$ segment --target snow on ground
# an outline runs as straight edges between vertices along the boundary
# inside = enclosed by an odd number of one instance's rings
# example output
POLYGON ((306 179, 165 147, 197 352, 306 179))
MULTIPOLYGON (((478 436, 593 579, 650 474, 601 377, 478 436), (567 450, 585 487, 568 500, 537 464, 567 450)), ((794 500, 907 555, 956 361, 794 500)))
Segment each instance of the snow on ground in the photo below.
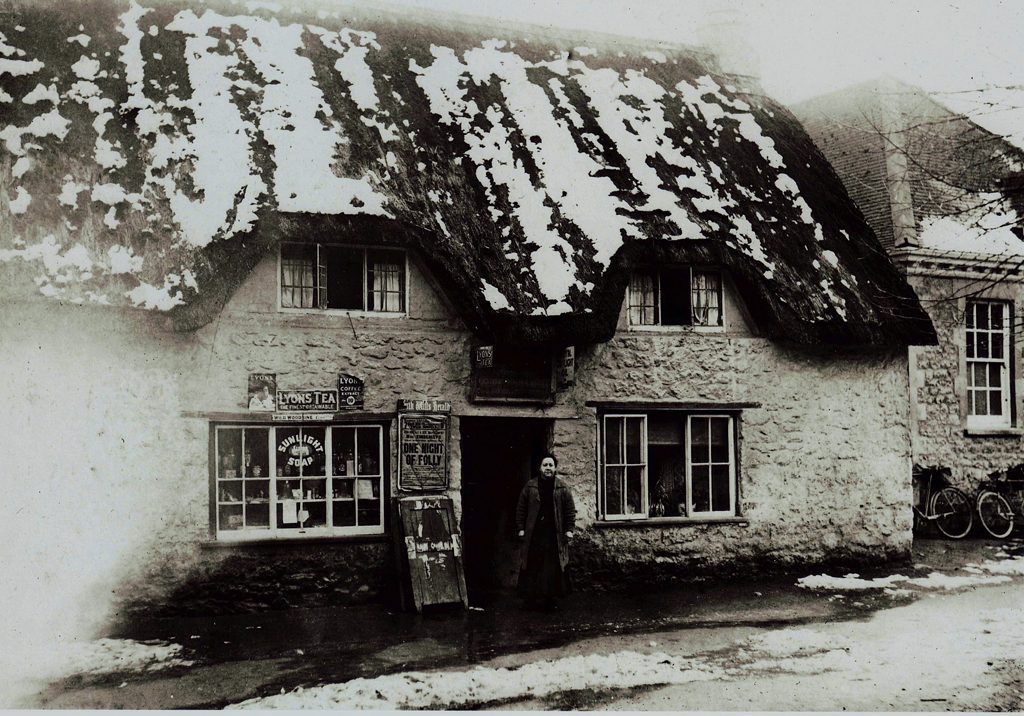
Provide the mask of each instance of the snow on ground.
POLYGON ((797 580, 797 586, 808 589, 826 591, 849 591, 882 590, 891 595, 902 595, 908 592, 902 589, 890 589, 895 585, 906 585, 928 590, 951 590, 984 585, 996 584, 1011 581, 1011 575, 1024 576, 1024 557, 1005 557, 998 560, 991 560, 978 564, 967 565, 964 570, 968 574, 952 575, 934 571, 924 577, 910 577, 898 574, 870 579, 861 578, 858 574, 850 574, 840 577, 823 574, 804 577, 797 580))
POLYGON ((725 673, 720 665, 660 653, 646 654, 631 651, 568 657, 528 664, 515 669, 479 667, 466 671, 412 672, 352 681, 248 700, 234 707, 250 709, 286 708, 291 709, 389 709, 438 708, 446 706, 475 704, 528 697, 542 697, 565 690, 569 684, 574 689, 605 689, 652 685, 689 683, 724 677, 725 673))
POLYGON ((142 642, 126 639, 109 639, 105 638, 93 641, 72 643, 64 649, 65 658, 59 667, 63 675, 114 673, 158 670, 176 666, 190 666, 194 662, 181 658, 182 648, 179 644, 156 642, 142 642))

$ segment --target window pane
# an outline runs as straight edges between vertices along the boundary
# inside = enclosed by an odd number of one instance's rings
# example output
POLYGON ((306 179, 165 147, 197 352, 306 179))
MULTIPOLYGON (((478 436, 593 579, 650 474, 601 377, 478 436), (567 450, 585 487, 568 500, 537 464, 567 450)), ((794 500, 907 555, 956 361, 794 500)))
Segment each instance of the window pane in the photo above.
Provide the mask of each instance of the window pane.
POLYGON ((974 358, 976 354, 975 346, 976 342, 976 333, 969 329, 966 334, 966 358, 974 358))
POLYGON ((356 465, 357 475, 380 475, 380 447, 379 443, 380 429, 371 427, 369 428, 358 428, 357 433, 357 448, 358 452, 356 465))
POLYGON ((269 430, 265 428, 246 428, 244 432, 244 473, 246 477, 267 478, 270 474, 270 466, 268 452, 268 444, 269 430))
POLYGON ((321 260, 326 267, 327 283, 327 307, 335 309, 363 310, 362 296, 363 286, 363 250, 337 246, 325 246, 321 246, 321 260))
POLYGON ((243 517, 243 509, 241 504, 236 505, 221 505, 218 509, 218 528, 223 531, 234 530, 240 529, 244 526, 243 517))
POLYGON ((1001 359, 1004 357, 1003 344, 1003 338, 1002 334, 993 334, 990 349, 991 347, 991 357, 997 359, 1001 359))
POLYGON ((712 488, 711 503, 711 510, 717 512, 728 511, 732 511, 732 506, 730 503, 730 488, 729 469, 728 465, 715 465, 711 467, 712 488))
POLYGON ((218 477, 230 479, 241 477, 242 433, 240 429, 229 429, 217 429, 218 457, 218 477))
POLYGON ((354 500, 347 501, 334 501, 333 506, 333 521, 335 526, 356 526, 356 513, 354 500))
POLYGON ((642 452, 642 432, 643 418, 626 418, 626 462, 629 464, 639 464, 645 462, 642 452))
POLYGON ((1002 386, 1002 382, 1001 378, 1002 372, 1002 366, 999 364, 988 364, 988 386, 991 387, 998 388, 1002 386))
POLYGON ((988 414, 995 416, 1003 414, 1002 395, 1002 391, 990 391, 989 395, 990 401, 989 400, 990 413, 988 414))
POLYGON ((629 293, 630 323, 634 325, 653 325, 658 323, 657 310, 656 281, 654 275, 647 273, 638 273, 631 274, 629 293))
POLYGON ((693 465, 691 468, 691 513, 706 512, 710 510, 710 492, 709 488, 710 474, 710 466, 702 465, 693 465))
POLYGON ((987 330, 989 327, 989 304, 982 303, 977 305, 977 323, 976 325, 978 329, 987 330))
POLYGON ((704 463, 710 461, 709 431, 709 420, 705 418, 693 418, 690 420, 691 440, 691 462, 704 463))
POLYGON ((976 357, 981 358, 986 358, 990 357, 989 346, 990 335, 987 333, 977 333, 977 340, 976 357))
POLYGON ((645 468, 638 466, 627 467, 626 482, 626 514, 636 514, 641 513, 643 509, 644 473, 645 468))
POLYGON ((728 435, 729 418, 714 418, 710 420, 710 430, 711 444, 710 457, 712 462, 719 463, 728 463, 730 460, 729 452, 728 435))
POLYGON ((301 464, 303 476, 326 476, 326 464, 325 427, 310 427, 302 429, 302 440, 304 457, 301 464))
POLYGON ((973 391, 975 399, 975 406, 976 412, 973 414, 984 416, 989 414, 988 410, 987 391, 973 391))
POLYGON ((978 305, 973 303, 968 303, 966 310, 966 326, 968 330, 975 328, 976 324, 975 316, 978 309, 978 305))
POLYGON ((624 468, 620 467, 605 467, 605 509, 607 514, 616 515, 624 514, 622 481, 623 483, 624 468))
POLYGON ((987 376, 986 371, 986 365, 983 363, 974 363, 969 366, 969 373, 970 385, 977 387, 984 387, 987 385, 986 380, 987 376))
POLYGON ((1004 304, 996 303, 991 304, 991 318, 990 327, 994 330, 1002 330, 1003 326, 1003 321, 1004 311, 1006 307, 1004 304))
POLYGON ((355 475, 355 429, 347 427, 333 427, 332 432, 333 474, 339 476, 350 476, 355 475))
POLYGON ((380 478, 375 479, 357 479, 356 484, 357 510, 357 521, 359 525, 380 525, 380 478))
POLYGON ((276 473, 278 477, 298 477, 300 473, 300 467, 305 451, 300 444, 300 428, 277 428, 276 433, 276 439, 277 443, 275 452, 276 462, 276 473))
POLYGON ((313 296, 315 286, 316 262, 316 244, 306 244, 284 243, 281 248, 281 266, 282 270, 281 283, 282 292, 281 299, 282 307, 314 307, 313 296))
POLYGON ((623 428, 624 418, 605 418, 604 440, 605 444, 605 464, 622 464, 624 461, 624 456, 621 432, 623 428))
POLYGON ((322 501, 316 502, 307 502, 302 503, 303 510, 298 517, 305 518, 301 523, 305 528, 310 528, 323 527, 327 525, 326 508, 326 502, 322 501))
POLYGON ((692 319, 690 280, 690 274, 689 269, 663 269, 660 276, 661 302, 661 324, 666 325, 691 325, 692 319))
POLYGON ((693 319, 694 325, 709 326, 716 326, 721 324, 721 288, 720 275, 716 272, 701 272, 695 271, 693 274, 692 295, 693 319))
POLYGON ((367 308, 374 311, 399 312, 404 311, 405 275, 405 254, 400 251, 375 250, 367 252, 367 289, 368 295, 367 308))

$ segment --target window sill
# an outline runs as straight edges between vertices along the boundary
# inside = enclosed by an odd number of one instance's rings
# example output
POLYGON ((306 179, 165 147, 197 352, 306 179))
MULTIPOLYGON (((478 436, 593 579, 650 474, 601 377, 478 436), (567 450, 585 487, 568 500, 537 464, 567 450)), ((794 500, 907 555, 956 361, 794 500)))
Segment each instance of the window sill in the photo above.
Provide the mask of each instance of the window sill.
POLYGON ((964 435, 970 437, 1019 437, 1024 436, 1024 429, 1011 427, 966 427, 963 432, 964 435))
POLYGON ((691 526, 727 524, 746 526, 750 523, 746 517, 726 517, 691 518, 677 517, 661 517, 625 520, 600 520, 593 523, 594 527, 599 529, 616 528, 656 527, 665 526, 691 526))
POLYGON ((632 332, 667 333, 698 333, 723 334, 727 331, 725 326, 705 326, 683 325, 638 325, 630 324, 628 330, 632 332))
POLYGON ((398 319, 408 317, 408 312, 369 311, 358 309, 331 309, 309 308, 300 308, 284 307, 282 306, 277 309, 284 314, 316 316, 314 315, 323 315, 337 317, 366 318, 375 318, 398 319))
POLYGON ((330 543, 341 544, 348 543, 352 544, 361 543, 380 543, 387 542, 391 537, 387 534, 377 533, 373 534, 339 535, 329 535, 306 537, 278 538, 254 537, 250 539, 218 540, 214 538, 209 538, 199 544, 202 550, 219 550, 255 547, 259 548, 280 546, 285 547, 300 547, 304 545, 321 545, 330 543))

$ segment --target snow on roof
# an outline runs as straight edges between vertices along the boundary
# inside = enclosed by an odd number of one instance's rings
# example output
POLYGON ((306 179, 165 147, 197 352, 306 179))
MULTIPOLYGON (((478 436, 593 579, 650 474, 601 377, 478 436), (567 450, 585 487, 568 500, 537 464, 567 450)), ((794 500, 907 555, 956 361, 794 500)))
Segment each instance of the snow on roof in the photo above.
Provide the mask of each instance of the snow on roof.
POLYGON ((0 34, 0 98, 16 98, 0 127, 4 150, 19 159, 5 202, 14 229, 7 255, 27 259, 34 243, 85 246, 95 265, 88 279, 58 281, 42 267, 39 290, 62 298, 120 296, 137 305, 161 308, 198 305, 213 294, 215 311, 230 294, 222 264, 236 251, 265 249, 281 237, 267 237, 276 217, 335 217, 382 222, 436 260, 479 325, 510 318, 596 315, 606 336, 623 290, 621 248, 670 242, 675 259, 726 264, 756 301, 768 331, 795 340, 879 341, 907 333, 886 326, 909 314, 925 334, 931 332, 911 293, 889 264, 875 257, 871 236, 795 120, 767 98, 723 82, 700 58, 680 48, 586 45, 516 32, 516 42, 452 26, 357 12, 301 15, 272 3, 116 4, 112 1, 88 10, 14 7, 26 31, 13 39, 0 34), (75 35, 55 37, 58 28, 75 28, 75 35))

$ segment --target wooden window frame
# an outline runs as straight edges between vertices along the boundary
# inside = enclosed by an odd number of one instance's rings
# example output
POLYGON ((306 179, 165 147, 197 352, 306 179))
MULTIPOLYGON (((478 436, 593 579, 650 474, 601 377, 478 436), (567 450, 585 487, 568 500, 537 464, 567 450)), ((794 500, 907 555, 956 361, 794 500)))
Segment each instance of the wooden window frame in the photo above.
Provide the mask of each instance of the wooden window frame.
POLYGON ((362 308, 326 308, 326 280, 329 267, 321 260, 321 249, 330 244, 286 241, 281 243, 277 255, 277 311, 288 313, 320 313, 391 318, 400 318, 408 316, 410 301, 410 275, 408 251, 402 248, 368 245, 336 245, 343 248, 361 252, 362 262, 361 276, 362 284, 360 290, 362 308), (374 310, 370 308, 369 263, 369 255, 376 251, 384 251, 400 253, 402 257, 400 296, 401 310, 397 311, 374 310), (316 284, 312 287, 315 305, 309 307, 284 305, 283 294, 285 288, 284 279, 284 266, 285 260, 283 256, 285 246, 315 246, 314 272, 316 284))
POLYGON ((966 301, 964 331, 965 380, 967 427, 971 429, 987 429, 1010 428, 1014 422, 1013 408, 1014 396, 1013 376, 1014 346, 1012 326, 1014 305, 1011 301, 988 299, 970 299, 966 301), (1002 415, 979 415, 973 413, 974 402, 972 398, 974 393, 983 393, 987 398, 992 389, 987 386, 979 387, 973 385, 975 365, 998 365, 1000 369, 1000 404, 1002 415), (992 353, 992 337, 999 334, 1002 351, 1002 358, 978 357, 976 347, 972 358, 968 346, 977 344, 977 337, 983 334, 988 337, 989 353, 992 353), (991 307, 996 305, 1003 307, 1002 330, 991 330, 991 307), (978 328, 977 309, 983 306, 989 313, 989 328, 978 328), (974 324, 971 328, 969 318, 973 318, 974 324))
MULTIPOLYGON (((597 519, 599 523, 632 522, 670 523, 689 522, 713 522, 740 518, 740 490, 739 457, 740 415, 736 412, 680 410, 670 410, 683 421, 684 429, 682 448, 684 452, 686 509, 686 515, 678 517, 659 517, 650 515, 649 479, 650 459, 648 435, 648 420, 653 414, 665 412, 665 407, 654 410, 631 412, 609 412, 599 414, 599 433, 597 438, 598 502, 597 519), (726 419, 727 423, 730 510, 696 512, 693 508, 693 484, 692 469, 695 464, 725 464, 693 462, 692 423, 693 419, 726 419), (607 447, 608 419, 642 418, 641 441, 641 455, 643 462, 634 464, 643 466, 642 481, 642 507, 639 513, 609 513, 607 501, 607 467, 623 467, 622 487, 623 505, 625 498, 626 468, 634 463, 607 462, 607 447)), ((620 443, 625 451, 624 433, 620 443)), ((625 421, 621 427, 625 431, 625 421)))
POLYGON ((690 323, 668 324, 663 323, 662 298, 663 294, 662 281, 662 271, 656 268, 648 269, 637 269, 631 274, 627 289, 626 305, 627 321, 630 330, 649 331, 661 331, 684 330, 703 332, 720 332, 725 330, 726 320, 724 301, 724 271, 714 267, 688 266, 679 268, 685 268, 689 276, 689 285, 690 323), (718 322, 714 324, 698 323, 693 298, 696 289, 695 280, 698 275, 714 275, 717 279, 717 294, 718 322), (634 290, 634 278, 641 275, 650 276, 653 280, 654 303, 652 308, 654 323, 638 323, 633 320, 635 311, 647 312, 648 305, 635 299, 634 290))
MULTIPOLYGON (((240 422, 211 424, 211 533, 217 542, 242 542, 272 540, 288 541, 328 537, 379 536, 385 535, 386 507, 390 494, 390 473, 387 440, 389 436, 388 426, 378 422, 325 422, 276 424, 240 422), (267 430, 268 475, 256 479, 269 483, 267 498, 269 517, 267 527, 244 527, 244 515, 250 504, 245 497, 245 483, 253 478, 243 476, 232 478, 222 476, 220 462, 220 436, 225 431, 236 430, 242 433, 242 449, 244 455, 244 436, 247 429, 267 430), (275 456, 278 430, 305 429, 323 428, 325 432, 325 475, 305 477, 300 476, 278 477, 275 468, 275 456), (277 506, 280 502, 277 480, 294 482, 305 480, 324 480, 324 499, 299 498, 299 510, 304 502, 325 502, 325 526, 298 528, 276 526, 277 506), (336 475, 334 464, 334 429, 373 429, 377 431, 377 473, 370 475, 336 475), (358 504, 354 505, 356 526, 333 526, 335 503, 348 500, 335 494, 336 480, 353 480, 353 503, 358 499, 358 479, 378 479, 378 524, 360 525, 358 504), (222 508, 237 505, 238 501, 221 500, 221 489, 227 482, 241 482, 243 527, 238 529, 222 529, 221 520, 222 508)), ((358 451, 358 431, 353 436, 354 450, 358 451)))

